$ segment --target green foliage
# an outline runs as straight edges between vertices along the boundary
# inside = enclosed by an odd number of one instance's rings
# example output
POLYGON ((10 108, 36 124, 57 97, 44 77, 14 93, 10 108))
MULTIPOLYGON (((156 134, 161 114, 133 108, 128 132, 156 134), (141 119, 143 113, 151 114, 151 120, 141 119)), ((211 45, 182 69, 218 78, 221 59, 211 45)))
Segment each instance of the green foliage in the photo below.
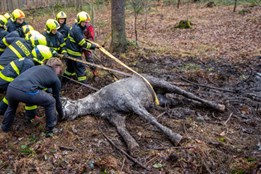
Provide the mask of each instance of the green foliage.
POLYGON ((197 71, 201 69, 200 65, 192 63, 188 63, 184 64, 182 68, 180 69, 184 71, 189 71, 193 72, 197 71))
POLYGON ((243 9, 239 11, 239 14, 244 15, 252 12, 248 9, 243 9))
POLYGON ((31 156, 35 154, 35 151, 31 148, 29 147, 31 146, 25 145, 21 145, 20 148, 20 153, 26 155, 31 156))
POLYGON ((235 169, 231 171, 231 174, 245 174, 246 172, 242 169, 235 169))
POLYGON ((174 27, 177 28, 183 29, 187 29, 191 28, 191 22, 188 20, 182 20, 174 27))

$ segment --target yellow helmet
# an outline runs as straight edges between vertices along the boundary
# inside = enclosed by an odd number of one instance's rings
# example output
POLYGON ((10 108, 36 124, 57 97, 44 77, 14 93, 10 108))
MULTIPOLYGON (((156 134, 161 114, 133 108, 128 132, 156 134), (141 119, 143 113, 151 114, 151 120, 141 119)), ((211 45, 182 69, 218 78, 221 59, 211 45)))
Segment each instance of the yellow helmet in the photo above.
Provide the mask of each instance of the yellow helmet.
POLYGON ((10 12, 8 12, 3 15, 7 20, 12 16, 8 13, 10 12))
POLYGON ((25 35, 26 34, 32 30, 34 30, 34 29, 31 25, 27 24, 27 25, 22 26, 22 31, 25 35))
POLYGON ((43 45, 38 45, 32 50, 33 60, 35 61, 39 63, 39 64, 43 64, 45 61, 49 59, 53 56, 51 48, 47 46, 43 45))
POLYGON ((60 27, 59 23, 55 20, 53 19, 48 19, 46 23, 46 29, 49 34, 52 30, 56 29, 59 29, 60 27))
POLYGON ((61 18, 66 19, 67 17, 66 13, 62 11, 61 10, 58 14, 57 12, 56 19, 56 20, 61 19, 61 18))
POLYGON ((0 27, 5 27, 8 21, 3 15, 0 15, 0 27))
POLYGON ((81 22, 90 21, 90 17, 88 13, 84 11, 80 12, 77 14, 77 23, 80 24, 81 22))
POLYGON ((40 45, 47 45, 47 42, 46 37, 37 31, 35 30, 31 30, 29 35, 26 37, 29 37, 29 39, 31 42, 33 46, 40 45))
POLYGON ((12 13, 12 17, 15 22, 18 18, 25 18, 25 15, 23 11, 19 9, 15 9, 12 13))

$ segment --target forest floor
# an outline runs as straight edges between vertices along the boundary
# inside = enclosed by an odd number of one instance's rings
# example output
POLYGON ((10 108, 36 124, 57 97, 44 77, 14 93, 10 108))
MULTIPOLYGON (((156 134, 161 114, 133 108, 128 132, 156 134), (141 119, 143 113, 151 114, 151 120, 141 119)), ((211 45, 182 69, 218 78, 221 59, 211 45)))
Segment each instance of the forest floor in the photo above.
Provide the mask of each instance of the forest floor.
MULTIPOLYGON (((181 102, 178 106, 172 107, 168 106, 156 108, 150 111, 160 122, 185 137, 179 146, 173 146, 170 141, 155 128, 137 116, 130 114, 127 118, 127 128, 140 145, 139 151, 135 154, 134 158, 148 168, 148 171, 132 161, 110 144, 103 134, 107 135, 120 149, 127 151, 126 146, 115 129, 105 120, 91 116, 84 116, 72 121, 64 121, 57 125, 59 132, 50 138, 45 138, 42 133, 45 125, 41 107, 39 118, 34 120, 33 126, 25 126, 23 122, 23 112, 18 112, 12 131, 7 134, 0 132, 0 173, 138 173, 239 173, 256 173, 261 166, 261 79, 260 75, 261 61, 261 7, 255 6, 239 6, 237 12, 233 12, 233 7, 218 7, 208 8, 201 4, 187 4, 178 9, 173 6, 167 6, 151 8, 147 16, 147 23, 145 27, 145 14, 139 15, 138 19, 138 46, 135 46, 133 24, 134 18, 131 12, 127 10, 126 25, 127 36, 130 41, 130 47, 127 53, 117 55, 121 60, 139 72, 149 74, 166 80, 203 98, 226 105, 226 111, 221 113, 202 106, 197 106, 187 102, 181 102), (193 24, 191 29, 178 29, 174 27, 180 21, 188 18, 193 24)), ((110 28, 110 11, 104 7, 97 15, 96 30, 97 42, 109 46, 105 41, 110 28)), ((75 99, 81 98, 94 91, 78 84, 70 83, 63 86, 62 95, 75 99)), ((114 81, 106 72, 100 71, 100 77, 90 80, 90 84, 98 89, 114 81)), ((112 68, 124 70, 107 59, 96 50, 96 54, 104 65, 112 68)), ((183 101, 183 97, 171 94, 170 97, 179 101, 183 101)), ((72 24, 73 17, 67 21, 72 24)), ((44 27, 35 24, 39 29, 44 27)), ((43 20, 49 17, 44 15, 43 20)))

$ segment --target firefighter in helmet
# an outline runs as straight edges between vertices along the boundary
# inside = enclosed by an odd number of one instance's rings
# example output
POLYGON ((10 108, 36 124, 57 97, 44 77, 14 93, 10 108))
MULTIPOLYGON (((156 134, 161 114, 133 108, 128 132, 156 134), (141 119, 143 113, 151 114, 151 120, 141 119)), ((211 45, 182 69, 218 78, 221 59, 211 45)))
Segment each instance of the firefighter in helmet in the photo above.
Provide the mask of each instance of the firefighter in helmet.
MULTIPOLYGON (((97 47, 96 45, 86 41, 85 37, 84 36, 84 31, 86 28, 86 21, 90 20, 90 18, 89 14, 83 11, 77 14, 77 17, 76 22, 71 28, 68 35, 66 42, 67 51, 68 55, 77 59, 81 59, 82 54, 84 49, 85 50, 94 49, 97 47)), ((71 77, 75 75, 77 76, 77 80, 81 82, 87 83, 86 73, 85 70, 85 66, 83 63, 70 60, 69 60, 65 63, 67 64, 67 68, 65 72, 65 75, 71 77)))

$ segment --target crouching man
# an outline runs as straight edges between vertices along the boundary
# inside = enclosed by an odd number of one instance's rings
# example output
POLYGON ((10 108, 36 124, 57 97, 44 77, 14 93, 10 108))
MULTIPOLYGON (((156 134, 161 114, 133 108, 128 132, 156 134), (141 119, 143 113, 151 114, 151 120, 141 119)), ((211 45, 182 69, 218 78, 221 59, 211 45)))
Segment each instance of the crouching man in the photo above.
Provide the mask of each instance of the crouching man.
POLYGON ((43 106, 45 110, 46 120, 46 134, 47 136, 51 134, 53 129, 57 123, 57 121, 59 118, 63 118, 63 113, 62 106, 59 93, 61 88, 61 83, 58 77, 58 75, 62 73, 62 63, 60 59, 56 58, 52 58, 44 65, 34 66, 23 73, 10 83, 7 90, 6 97, 9 102, 8 107, 4 115, 4 118, 2 124, 2 130, 5 132, 11 131, 10 130, 15 117, 16 110, 18 106, 19 102, 23 102, 29 105, 34 105, 43 106), (52 88, 52 96, 43 90, 46 88, 52 88), (58 114, 58 118, 56 114, 56 109, 58 114))

